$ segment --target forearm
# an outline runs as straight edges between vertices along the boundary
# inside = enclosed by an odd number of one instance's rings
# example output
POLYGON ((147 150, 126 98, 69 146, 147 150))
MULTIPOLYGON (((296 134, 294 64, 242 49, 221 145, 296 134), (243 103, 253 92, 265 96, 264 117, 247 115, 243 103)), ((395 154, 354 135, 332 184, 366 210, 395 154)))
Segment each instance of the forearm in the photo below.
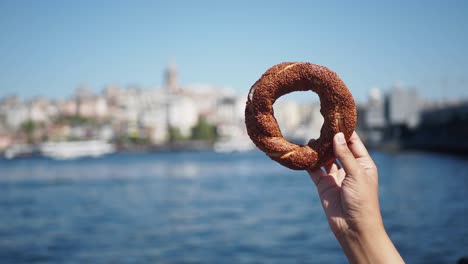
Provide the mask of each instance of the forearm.
POLYGON ((353 231, 350 231, 337 238, 344 251, 350 263, 404 263, 404 262, 383 227, 381 229, 361 234, 353 231))

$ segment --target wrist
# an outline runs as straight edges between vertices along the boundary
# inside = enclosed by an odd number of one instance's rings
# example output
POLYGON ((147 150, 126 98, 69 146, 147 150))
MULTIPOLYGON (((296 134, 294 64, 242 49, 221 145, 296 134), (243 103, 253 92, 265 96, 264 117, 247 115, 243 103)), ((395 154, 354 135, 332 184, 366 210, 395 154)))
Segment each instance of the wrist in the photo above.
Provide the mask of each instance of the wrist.
POLYGON ((372 214, 368 213, 366 216, 358 217, 354 217, 346 221, 346 228, 341 228, 336 232, 334 232, 336 238, 340 241, 346 241, 350 239, 357 239, 365 241, 375 236, 387 236, 380 213, 376 213, 372 214))
POLYGON ((350 228, 340 233, 335 235, 338 241, 343 248, 351 246, 358 246, 364 248, 368 248, 370 244, 374 241, 378 240, 379 241, 387 235, 384 227, 374 226, 375 227, 370 227, 366 229, 358 229, 350 228))
POLYGON ((356 230, 348 230, 337 237, 337 238, 347 257, 350 263, 404 263, 396 249, 387 234, 382 224, 380 227, 376 226, 368 229, 364 232, 356 230))

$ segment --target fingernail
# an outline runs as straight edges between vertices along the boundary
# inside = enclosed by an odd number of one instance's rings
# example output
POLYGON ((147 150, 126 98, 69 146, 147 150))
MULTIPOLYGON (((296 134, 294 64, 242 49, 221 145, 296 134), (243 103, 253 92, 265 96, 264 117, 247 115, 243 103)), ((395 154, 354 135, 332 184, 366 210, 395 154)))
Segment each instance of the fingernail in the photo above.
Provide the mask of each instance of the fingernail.
POLYGON ((340 133, 337 133, 335 137, 336 137, 336 142, 339 144, 346 144, 346 139, 345 141, 344 134, 342 132, 338 132, 340 133))

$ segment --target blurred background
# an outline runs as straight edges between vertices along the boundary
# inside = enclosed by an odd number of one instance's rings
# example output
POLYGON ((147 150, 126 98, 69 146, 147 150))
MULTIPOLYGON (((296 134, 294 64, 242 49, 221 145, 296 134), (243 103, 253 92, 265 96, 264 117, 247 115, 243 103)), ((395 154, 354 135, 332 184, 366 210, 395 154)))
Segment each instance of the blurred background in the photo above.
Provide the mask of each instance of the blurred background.
MULTIPOLYGON (((395 1, 389 2, 285 1, 0 1, 0 263, 249 263, 346 262, 345 257, 329 229, 314 187, 306 173, 289 170, 277 164, 255 148, 246 133, 243 113, 249 87, 272 65, 287 61, 303 61, 323 65, 338 73, 354 96, 358 111, 358 131, 379 167, 381 207, 387 231, 405 260, 410 263, 454 263, 468 253, 468 75, 468 4, 464 1, 395 1)), ((318 96, 312 92, 297 92, 280 98, 273 107, 285 138, 301 144, 318 137, 323 123, 318 96)))

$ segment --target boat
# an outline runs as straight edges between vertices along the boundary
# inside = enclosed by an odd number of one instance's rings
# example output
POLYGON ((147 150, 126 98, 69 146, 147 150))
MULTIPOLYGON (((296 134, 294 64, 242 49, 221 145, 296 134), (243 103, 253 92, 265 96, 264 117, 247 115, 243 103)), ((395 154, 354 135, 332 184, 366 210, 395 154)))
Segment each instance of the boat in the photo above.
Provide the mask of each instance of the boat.
POLYGON ((5 150, 4 155, 5 159, 11 159, 21 157, 27 157, 31 156, 35 154, 36 150, 35 146, 31 144, 14 144, 5 150))
POLYGON ((50 142, 42 143, 39 147, 39 151, 41 155, 54 159, 62 160, 82 158, 83 157, 99 157, 108 154, 113 153, 115 149, 114 145, 104 141, 96 140, 89 140, 87 141, 79 141, 57 142, 50 142))

